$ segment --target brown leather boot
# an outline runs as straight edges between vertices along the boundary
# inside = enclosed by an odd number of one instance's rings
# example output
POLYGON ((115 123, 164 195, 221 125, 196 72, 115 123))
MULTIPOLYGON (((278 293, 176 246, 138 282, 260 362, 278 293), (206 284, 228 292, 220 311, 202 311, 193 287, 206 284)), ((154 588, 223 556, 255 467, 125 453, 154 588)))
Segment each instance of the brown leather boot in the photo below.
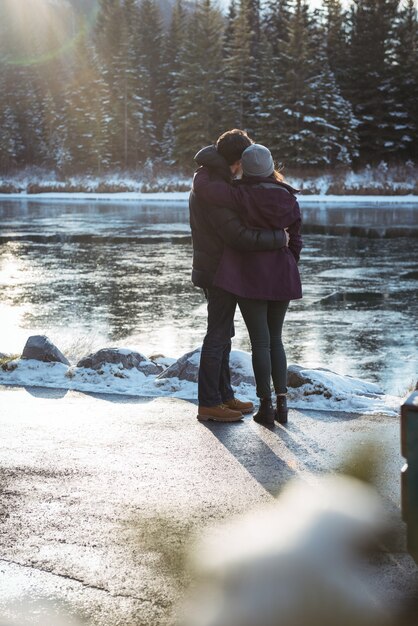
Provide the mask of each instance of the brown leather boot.
POLYGON ((240 421, 243 417, 242 412, 230 409, 226 404, 222 404, 212 407, 208 407, 198 406, 198 412, 197 419, 200 421, 206 421, 229 422, 235 422, 240 421))
POLYGON ((257 412, 253 418, 255 422, 268 426, 274 426, 275 412, 272 403, 271 398, 261 398, 259 408, 257 412))
POLYGON ((254 410, 254 406, 252 402, 245 402, 235 398, 231 398, 231 399, 225 402, 224 404, 225 404, 231 409, 236 411, 240 411, 243 414, 248 414, 253 412, 254 410))

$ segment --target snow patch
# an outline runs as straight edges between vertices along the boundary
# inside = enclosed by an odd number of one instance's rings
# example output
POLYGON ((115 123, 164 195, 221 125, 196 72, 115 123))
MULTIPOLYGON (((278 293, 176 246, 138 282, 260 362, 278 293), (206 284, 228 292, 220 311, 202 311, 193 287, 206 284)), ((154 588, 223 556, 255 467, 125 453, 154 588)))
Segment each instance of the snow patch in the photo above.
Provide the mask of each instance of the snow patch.
MULTIPOLYGON (((135 368, 125 369, 119 364, 106 363, 99 371, 73 366, 69 367, 61 363, 46 363, 34 360, 16 359, 7 363, 0 371, 0 384, 30 387, 43 387, 109 394, 117 394, 141 397, 154 397, 169 396, 191 400, 197 400, 197 383, 177 378, 158 378, 154 375, 146 375, 135 368)), ((310 380, 296 388, 289 387, 288 397, 290 408, 338 412, 346 412, 372 415, 381 414, 395 416, 399 414, 401 398, 385 395, 377 385, 348 376, 343 376, 326 369, 308 369, 298 368, 301 374, 310 380)), ((234 349, 231 353, 231 370, 240 374, 242 378, 251 378, 253 374, 250 353, 234 349)), ((243 382, 233 388, 237 396, 258 403, 255 387, 247 382, 243 382)), ((171 364, 176 360, 165 357, 157 357, 153 360, 166 366, 171 364)), ((200 351, 191 356, 194 365, 198 366, 200 351)))

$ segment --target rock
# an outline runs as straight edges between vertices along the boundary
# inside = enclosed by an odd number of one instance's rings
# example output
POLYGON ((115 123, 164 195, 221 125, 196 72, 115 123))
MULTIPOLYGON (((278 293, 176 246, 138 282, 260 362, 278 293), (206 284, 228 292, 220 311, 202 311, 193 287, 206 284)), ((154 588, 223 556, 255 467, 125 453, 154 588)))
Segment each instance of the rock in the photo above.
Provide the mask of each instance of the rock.
POLYGON ((100 370, 102 366, 109 363, 116 364, 121 364, 124 369, 131 369, 135 368, 147 375, 157 375, 163 371, 163 367, 152 362, 140 353, 128 349, 114 348, 104 348, 83 358, 77 363, 77 367, 90 368, 88 369, 100 370))
POLYGON ((8 358, 8 355, 4 353, 0 352, 0 360, 2 360, 8 358))
POLYGON ((411 271, 401 274, 400 278, 401 277, 403 279, 413 280, 417 280, 418 278, 418 270, 411 270, 411 271))
POLYGON ((28 338, 22 354, 22 359, 32 359, 44 362, 59 362, 67 365, 71 365, 67 359, 55 345, 46 336, 36 335, 28 338))
POLYGON ((167 357, 161 353, 157 353, 150 355, 149 360, 154 361, 152 362, 157 362, 161 359, 165 359, 167 357))
POLYGON ((312 384, 312 379, 307 375, 305 370, 300 366, 296 365, 289 365, 287 372, 287 387, 298 388, 307 383, 312 384))
POLYGON ((200 358, 200 348, 193 351, 186 353, 171 365, 157 377, 160 379, 177 377, 181 380, 186 380, 192 382, 198 382, 198 370, 200 358))
MULTIPOLYGON (((291 402, 297 402, 304 401, 315 402, 317 407, 322 410, 338 409, 356 413, 367 412, 371 407, 374 412, 377 406, 386 412, 390 406, 386 406, 385 394, 379 386, 374 383, 334 372, 326 368, 319 367, 314 369, 306 368, 296 365, 290 365, 288 369, 288 397, 291 402), (314 399, 317 395, 321 398, 314 399)), ((393 413, 392 406, 389 414, 393 413)))
MULTIPOLYGON (((305 385, 312 385, 309 394, 321 394, 329 398, 334 394, 332 376, 340 376, 326 368, 321 368, 311 369, 296 365, 289 365, 287 373, 287 386, 290 388, 296 389, 305 385)), ((347 376, 345 377, 339 377, 347 381, 351 380, 351 381, 355 380, 354 378, 347 376)))
POLYGON ((161 370, 164 370, 176 362, 176 359, 171 357, 167 357, 162 354, 154 354, 149 357, 150 362, 151 361, 161 368, 161 370))
POLYGON ((388 296, 386 293, 362 291, 364 292, 334 292, 331 294, 320 299, 317 303, 324 305, 331 305, 340 302, 354 303, 359 302, 373 303, 374 302, 380 302, 386 299, 388 296))
POLYGON ((322 395, 326 398, 331 398, 334 394, 333 383, 331 379, 328 379, 327 374, 334 375, 334 372, 325 368, 318 368, 314 370, 305 369, 297 365, 288 365, 287 380, 287 385, 290 391, 301 387, 308 384, 311 387, 305 389, 303 395, 322 395))
MULTIPOLYGON (((177 377, 178 379, 197 383, 201 349, 199 348, 184 355, 157 377, 160 379, 177 377)), ((251 362, 251 354, 236 350, 231 351, 230 360, 231 384, 238 387, 241 383, 246 383, 251 385, 255 385, 251 362)))

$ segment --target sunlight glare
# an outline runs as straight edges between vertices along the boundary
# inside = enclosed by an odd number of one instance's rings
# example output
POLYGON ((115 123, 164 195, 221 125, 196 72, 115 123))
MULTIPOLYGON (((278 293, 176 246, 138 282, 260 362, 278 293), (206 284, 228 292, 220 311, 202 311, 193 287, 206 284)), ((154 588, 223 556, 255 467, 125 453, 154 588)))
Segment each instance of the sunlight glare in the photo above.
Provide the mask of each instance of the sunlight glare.
POLYGON ((12 40, 12 48, 16 52, 4 59, 8 65, 24 66, 44 64, 64 55, 68 52, 93 24, 97 9, 92 10, 87 19, 77 18, 70 3, 65 0, 58 2, 54 0, 3 0, 2 17, 8 25, 7 36, 12 40))

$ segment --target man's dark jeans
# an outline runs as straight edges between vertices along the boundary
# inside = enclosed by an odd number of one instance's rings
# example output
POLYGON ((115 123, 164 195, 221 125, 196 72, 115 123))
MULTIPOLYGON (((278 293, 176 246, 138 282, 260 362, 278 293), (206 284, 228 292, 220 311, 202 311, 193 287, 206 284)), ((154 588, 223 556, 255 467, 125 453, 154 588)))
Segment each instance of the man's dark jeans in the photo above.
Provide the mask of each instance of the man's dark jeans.
POLYGON ((230 381, 229 358, 231 347, 231 339, 234 335, 234 326, 233 322, 237 301, 236 296, 216 287, 211 287, 204 291, 207 299, 208 318, 207 323, 207 332, 203 342, 200 362, 198 384, 198 398, 200 406, 209 407, 218 405, 234 397, 230 381))

